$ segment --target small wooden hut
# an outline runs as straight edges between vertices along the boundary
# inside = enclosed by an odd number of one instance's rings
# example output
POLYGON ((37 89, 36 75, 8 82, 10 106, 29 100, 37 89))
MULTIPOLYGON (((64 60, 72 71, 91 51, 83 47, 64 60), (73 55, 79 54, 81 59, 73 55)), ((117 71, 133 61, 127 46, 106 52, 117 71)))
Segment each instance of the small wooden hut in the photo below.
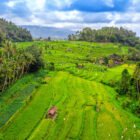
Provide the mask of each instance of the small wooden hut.
POLYGON ((46 116, 46 118, 55 119, 57 115, 57 107, 54 106, 52 107, 48 110, 48 112, 46 116))

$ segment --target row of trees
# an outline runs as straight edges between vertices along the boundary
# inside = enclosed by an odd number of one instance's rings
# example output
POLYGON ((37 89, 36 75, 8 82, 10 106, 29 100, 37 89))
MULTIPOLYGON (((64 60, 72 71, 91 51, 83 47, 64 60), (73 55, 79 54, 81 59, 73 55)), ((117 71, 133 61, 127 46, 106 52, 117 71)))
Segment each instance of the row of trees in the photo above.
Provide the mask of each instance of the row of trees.
POLYGON ((134 71, 133 75, 130 75, 127 69, 124 69, 122 73, 122 77, 120 83, 119 85, 118 83, 118 86, 117 91, 118 91, 120 95, 124 95, 122 96, 117 96, 117 99, 121 101, 122 102, 120 102, 122 106, 124 109, 128 109, 132 111, 133 113, 139 117, 140 117, 140 62, 139 62, 136 67, 135 71, 134 71), (122 98, 119 98, 120 97, 122 98))
POLYGON ((0 19, 0 29, 2 32, 4 36, 7 40, 11 40, 13 42, 20 42, 31 41, 33 40, 31 35, 29 31, 27 29, 23 29, 23 28, 17 26, 11 22, 9 22, 3 19, 0 19))
POLYGON ((76 32, 75 36, 74 34, 68 36, 68 40, 78 40, 92 42, 106 42, 121 43, 125 45, 128 45, 133 47, 135 46, 139 47, 140 41, 138 37, 136 37, 136 33, 133 32, 129 30, 125 29, 121 27, 120 28, 114 27, 103 27, 102 29, 96 30, 92 30, 92 29, 88 27, 86 28, 85 28, 81 31, 76 32))
POLYGON ((123 107, 124 108, 128 108, 134 113, 140 117, 140 61, 137 65, 135 70, 132 76, 129 73, 127 69, 124 69, 123 73, 122 71, 122 76, 120 85, 118 91, 121 95, 125 95, 129 98, 123 98, 123 101, 121 103, 123 107))
POLYGON ((135 70, 132 76, 129 73, 127 69, 124 69, 123 73, 122 71, 122 76, 119 88, 118 89, 118 93, 119 91, 120 95, 123 95, 123 97, 125 97, 124 96, 124 94, 127 98, 125 98, 122 99, 124 100, 121 100, 122 107, 125 109, 129 108, 129 110, 130 110, 139 117, 140 117, 140 61, 137 65, 135 70))
POLYGON ((127 69, 124 69, 123 73, 122 71, 122 76, 120 86, 120 94, 126 94, 138 99, 139 101, 140 97, 140 61, 137 65, 132 77, 131 76, 128 71, 127 69), (136 94, 131 94, 134 93, 136 94))
POLYGON ((44 65, 43 61, 41 57, 42 53, 42 49, 36 46, 32 46, 27 48, 28 49, 23 49, 19 48, 14 44, 8 41, 5 41, 3 45, 0 50, 0 92, 3 92, 6 88, 17 80, 17 79, 22 77, 25 73, 37 71, 39 69, 44 65))

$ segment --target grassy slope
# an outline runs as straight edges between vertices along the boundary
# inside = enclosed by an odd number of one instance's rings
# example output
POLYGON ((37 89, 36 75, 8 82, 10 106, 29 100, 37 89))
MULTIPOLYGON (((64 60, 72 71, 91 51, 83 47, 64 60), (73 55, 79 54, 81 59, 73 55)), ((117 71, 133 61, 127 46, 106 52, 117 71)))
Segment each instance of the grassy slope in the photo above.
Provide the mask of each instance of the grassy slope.
POLYGON ((36 89, 36 87, 38 87, 40 83, 40 81, 43 77, 45 72, 46 75, 46 72, 40 71, 40 72, 33 74, 28 75, 24 77, 23 78, 18 80, 14 85, 8 88, 5 92, 0 95, 0 127, 2 127, 15 113, 16 112, 23 106, 24 106, 36 89))
POLYGON ((38 140, 42 139, 51 140, 59 139, 63 140, 68 139, 81 139, 85 140, 94 139, 118 140, 123 135, 126 139, 130 139, 137 140, 140 136, 138 127, 134 128, 134 125, 139 126, 140 121, 134 117, 123 110, 120 107, 115 100, 115 92, 112 88, 103 85, 99 83, 93 82, 76 77, 69 74, 65 72, 58 72, 50 81, 48 84, 43 84, 36 93, 31 102, 24 107, 24 108, 10 124, 3 129, 2 133, 4 139, 13 140, 23 139, 38 140), (48 108, 52 106, 53 105, 58 106, 58 116, 55 122, 48 119, 44 119, 48 108), (95 112, 95 108, 96 102, 101 111, 95 112))
POLYGON ((110 55, 114 53, 121 55, 128 52, 128 47, 123 46, 125 47, 119 48, 119 46, 117 44, 115 45, 111 43, 92 43, 88 42, 72 41, 53 41, 49 42, 37 41, 39 42, 34 41, 36 42, 18 43, 18 46, 21 47, 21 46, 25 48, 32 45, 37 44, 37 45, 43 47, 44 49, 46 45, 47 47, 47 55, 45 55, 45 59, 48 61, 54 62, 56 63, 60 62, 59 63, 71 62, 75 62, 75 61, 77 58, 79 63, 79 61, 84 62, 81 60, 92 59, 95 57, 109 56, 110 55), (71 51, 67 51, 67 49, 71 49, 71 51))
POLYGON ((134 63, 133 65, 124 64, 120 66, 112 67, 114 68, 109 68, 105 71, 102 71, 102 67, 101 67, 97 65, 96 66, 92 64, 91 68, 90 66, 85 66, 85 68, 81 69, 73 68, 75 67, 67 68, 66 70, 71 73, 72 73, 76 76, 81 77, 85 79, 87 79, 91 81, 103 82, 104 83, 110 85, 112 83, 114 83, 120 80, 122 71, 125 69, 128 69, 129 73, 132 75, 135 68, 135 67, 134 63))
POLYGON ((123 110, 115 99, 116 92, 111 88, 100 83, 101 81, 109 85, 114 78, 116 82, 120 79, 122 70, 126 67, 132 75, 135 65, 124 65, 105 70, 104 72, 104 66, 100 65, 96 65, 88 62, 88 60, 97 57, 107 56, 116 53, 121 55, 127 52, 127 47, 122 47, 122 50, 116 45, 109 43, 102 44, 98 43, 76 42, 58 41, 44 43, 40 42, 18 43, 19 47, 21 46, 26 47, 35 43, 44 48, 44 60, 55 63, 56 70, 61 71, 48 74, 43 70, 39 75, 30 75, 23 78, 12 86, 4 93, 0 99, 1 104, 0 115, 0 139, 7 140, 22 140, 26 139, 33 140, 39 140, 43 139, 50 140, 61 139, 59 140, 72 139, 81 139, 86 140, 92 139, 119 140, 123 135, 125 139, 132 139, 137 140, 140 136, 140 128, 138 128, 140 124, 140 120, 136 118, 131 114, 123 110), (54 105, 58 107, 58 118, 54 121, 45 118, 48 108, 54 105), (75 63, 77 62, 85 65, 84 69, 79 69, 75 68, 75 63), (44 78, 45 82, 41 82, 44 77, 52 76, 52 79, 44 78), (100 109, 99 113, 96 110, 96 104, 100 109), (46 45, 50 47, 45 50, 46 45), (67 49, 71 49, 70 53, 67 49), (73 73, 71 75, 67 72, 73 73))

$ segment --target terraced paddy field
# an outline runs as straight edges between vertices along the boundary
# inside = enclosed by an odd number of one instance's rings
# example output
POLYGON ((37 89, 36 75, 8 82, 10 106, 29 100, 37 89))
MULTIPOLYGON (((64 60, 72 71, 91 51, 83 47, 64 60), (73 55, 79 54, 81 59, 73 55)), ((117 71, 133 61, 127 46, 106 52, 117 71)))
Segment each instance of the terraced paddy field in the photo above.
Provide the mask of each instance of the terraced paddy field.
POLYGON ((105 43, 95 43, 91 42, 75 41, 47 41, 49 42, 41 41, 36 41, 32 42, 28 42, 18 43, 17 45, 22 48, 26 48, 29 46, 36 45, 41 47, 44 48, 44 53, 45 51, 44 58, 46 60, 48 61, 46 62, 53 62, 57 64, 76 63, 74 62, 83 63, 87 62, 90 60, 92 60, 93 61, 95 57, 100 58, 104 56, 108 56, 114 53, 121 55, 129 53, 128 52, 128 48, 130 47, 122 46, 120 49, 119 45, 121 44, 105 43))
POLYGON ((95 43, 76 41, 51 41, 49 42, 39 41, 33 42, 18 43, 19 49, 21 48, 25 49, 29 46, 36 45, 43 49, 43 59, 45 63, 45 68, 36 73, 26 75, 20 79, 14 84, 10 86, 7 90, 0 95, 0 140, 73 140, 118 140, 122 139, 127 140, 140 140, 140 119, 122 108, 119 100, 115 100, 118 94, 115 90, 120 83, 121 75, 123 70, 127 69, 132 76, 136 65, 131 63, 124 64, 110 68, 102 64, 94 62, 95 60, 99 61, 102 57, 109 56, 115 53, 122 57, 128 53, 128 47, 123 46, 119 47, 119 44, 105 43, 95 43), (45 118, 49 110, 52 106, 56 106, 58 109, 58 114, 55 120, 45 118), (77 68, 77 64, 85 66, 82 68, 77 68), (52 70, 52 63, 54 67, 52 70))
MULTIPOLYGON (((59 71, 50 73, 46 72, 42 72, 44 73, 37 76, 40 78, 36 82, 36 88, 30 92, 30 94, 24 98, 29 98, 25 104, 19 107, 21 109, 15 109, 14 113, 9 118, 5 124, 1 124, 0 135, 0 139, 5 140, 68 140, 72 139, 79 140, 118 140, 122 139, 129 140, 140 140, 140 119, 134 117, 131 113, 127 112, 121 108, 115 98, 116 93, 113 88, 94 81, 89 80, 66 72, 59 71), (56 106, 58 109, 58 117, 54 120, 46 119, 47 110, 52 106, 56 106)), ((20 98, 18 96, 14 96, 15 100, 20 98)), ((25 82, 27 85, 32 83, 25 82)), ((12 101, 9 103, 12 104, 12 101)), ((23 101, 20 102, 23 103, 23 101)))

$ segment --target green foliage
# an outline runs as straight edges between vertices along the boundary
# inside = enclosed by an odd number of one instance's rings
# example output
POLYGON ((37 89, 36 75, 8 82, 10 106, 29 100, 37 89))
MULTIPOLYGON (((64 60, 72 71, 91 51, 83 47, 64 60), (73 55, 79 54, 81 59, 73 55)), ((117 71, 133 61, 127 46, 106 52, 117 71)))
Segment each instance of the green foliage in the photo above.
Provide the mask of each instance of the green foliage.
POLYGON ((106 65, 109 63, 109 58, 108 57, 104 57, 104 61, 106 65))
MULTIPOLYGON (((40 41, 17 43, 17 46, 7 43, 4 48, 1 48, 4 58, 8 64, 6 68, 13 74, 14 67, 17 74, 22 74, 17 77, 18 81, 14 84, 8 87, 6 91, 1 94, 0 99, 0 126, 4 126, 0 130, 0 137, 4 140, 23 140, 27 139, 32 140, 49 139, 54 140, 58 139, 62 140, 69 139, 81 139, 88 140, 89 138, 94 139, 116 140, 124 136, 125 139, 140 139, 139 129, 140 119, 133 116, 130 112, 130 110, 137 115, 139 113, 138 100, 130 95, 123 94, 122 96, 114 91, 119 88, 122 77, 122 73, 126 68, 129 73, 125 72, 123 80, 128 78, 128 74, 132 75, 135 68, 135 64, 124 64, 112 67, 108 67, 102 64, 99 64, 99 60, 104 60, 106 64, 110 63, 109 58, 112 62, 116 59, 110 58, 110 55, 127 56, 129 47, 122 46, 120 49, 119 44, 107 43, 98 43, 78 41, 50 41, 48 42, 40 41), (45 117, 50 107, 55 106, 58 108, 58 115, 55 120, 47 119, 45 117), (20 79, 19 78, 26 73, 28 73, 31 65, 34 64, 33 70, 37 70, 36 67, 42 63, 42 59, 45 61, 45 65, 44 69, 48 70, 42 70, 36 73, 29 74, 20 79), (13 68, 12 65, 13 60, 15 60, 14 66, 13 68), (76 65, 84 66, 79 68, 76 65), (124 109, 123 110, 120 105, 122 105, 124 109), (137 128, 133 128, 135 124, 137 128), (41 59, 38 62, 37 59, 41 59), (123 111, 128 109, 128 111, 123 111), (18 56, 16 60, 16 56, 18 56), (127 129, 127 131, 123 131, 127 129)), ((134 88, 132 91, 132 86, 130 85, 132 95, 137 94, 134 88)), ((2 76, 5 78, 6 73, 3 68, 2 76)), ((3 64, 2 58, 0 60, 3 64)), ((132 79, 130 83, 132 84, 132 79)))
POLYGON ((121 83, 120 87, 121 85, 121 92, 120 90, 121 93, 119 94, 131 94, 128 92, 130 92, 129 88, 130 90, 130 80, 131 78, 129 73, 127 69, 124 69, 122 73, 121 83))
POLYGON ((122 28, 112 27, 104 27, 101 29, 97 30, 93 30, 90 28, 85 28, 81 31, 75 34, 77 35, 73 36, 75 35, 69 35, 70 40, 80 40, 84 41, 101 42, 106 42, 121 43, 125 45, 128 45, 133 47, 137 45, 137 46, 140 45, 140 41, 138 37, 136 37, 136 33, 133 32, 128 30, 121 27, 122 28))
POLYGON ((46 68, 51 71, 54 71, 55 70, 55 66, 54 62, 50 62, 49 65, 48 63, 46 68))
POLYGON ((112 59, 108 61, 109 67, 112 67, 114 63, 112 59))
POLYGON ((42 53, 43 53, 41 48, 35 45, 29 47, 24 51, 26 52, 30 55, 27 55, 30 57, 26 58, 29 60, 29 64, 28 71, 30 72, 34 72, 39 70, 39 69, 44 67, 44 62, 42 58, 42 53))
POLYGON ((19 42, 32 41, 32 37, 30 33, 27 29, 23 29, 23 28, 17 26, 11 22, 9 22, 3 19, 0 19, 0 29, 3 33, 5 36, 5 37, 7 40, 11 40, 13 42, 19 42))
POLYGON ((128 59, 136 61, 140 61, 140 50, 138 50, 134 48, 129 48, 128 51, 128 59))
POLYGON ((5 40, 4 36, 1 31, 0 29, 0 47, 2 47, 5 40))
POLYGON ((37 73, 27 75, 24 77, 18 80, 17 81, 16 83, 11 86, 4 92, 0 96, 0 127, 2 127, 16 112, 20 110, 20 108, 24 106, 28 101, 31 96, 32 96, 34 91, 36 90, 36 86, 39 86, 41 82, 41 79, 47 74, 46 71, 40 71, 37 73))
POLYGON ((8 86, 12 84, 18 79, 22 77, 25 73, 30 72, 34 72, 40 69, 44 64, 42 58, 42 49, 38 47, 33 46, 26 49, 19 48, 14 44, 6 40, 1 50, 2 51, 0 57, 0 91, 4 91, 8 86))
POLYGON ((140 61, 136 66, 136 68, 133 75, 134 81, 134 85, 136 89, 136 90, 138 93, 137 97, 140 98, 140 61))
POLYGON ((0 130, 1 135, 4 140, 10 139, 19 140, 17 139, 23 140, 27 139, 32 140, 49 139, 54 140, 59 139, 63 140, 68 139, 81 139, 88 140, 89 138, 94 139, 103 139, 108 140, 121 139, 122 134, 126 139, 130 138, 136 140, 140 137, 139 130, 139 120, 121 108, 115 98, 116 93, 114 89, 100 83, 92 81, 86 80, 77 76, 73 76, 67 72, 57 72, 51 78, 47 85, 45 84, 41 85, 35 93, 32 99, 16 116, 12 119, 10 123, 5 125, 4 128, 0 130), (58 115, 55 120, 47 119, 45 118, 48 109, 54 105, 58 107, 58 115), (128 131, 124 131, 127 127, 128 131), (94 109, 96 106, 96 110, 94 109))
POLYGON ((137 44, 136 47, 136 49, 140 50, 140 44, 137 44))
POLYGON ((128 59, 128 57, 126 56, 123 57, 123 62, 126 63, 128 59))

